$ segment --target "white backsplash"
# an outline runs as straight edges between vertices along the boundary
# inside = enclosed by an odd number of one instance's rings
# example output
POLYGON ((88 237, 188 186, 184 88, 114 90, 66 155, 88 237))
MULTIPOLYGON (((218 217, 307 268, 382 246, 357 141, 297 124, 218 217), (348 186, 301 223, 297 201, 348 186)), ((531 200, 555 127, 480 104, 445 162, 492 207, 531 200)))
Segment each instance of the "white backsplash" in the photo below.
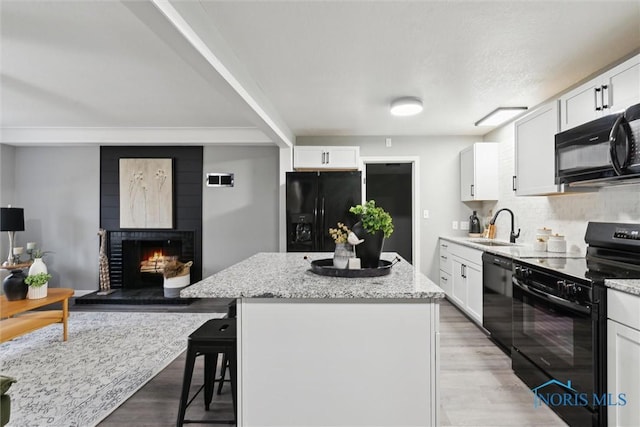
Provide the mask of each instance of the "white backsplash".
MULTIPOLYGON (((512 190, 512 177, 514 173, 514 128, 512 123, 486 136, 485 141, 499 141, 500 193, 498 202, 483 202, 482 207, 483 223, 487 222, 490 209, 493 213, 502 208, 509 208, 515 213, 515 228, 521 228, 521 234, 517 242, 533 244, 537 228, 547 227, 566 237, 568 250, 585 252, 586 246, 584 239, 587 223, 591 221, 640 223, 640 185, 621 186, 604 188, 597 192, 589 193, 567 194, 551 196, 515 196, 512 190)), ((497 220, 497 239, 509 240, 510 218, 507 212, 502 212, 497 220)))

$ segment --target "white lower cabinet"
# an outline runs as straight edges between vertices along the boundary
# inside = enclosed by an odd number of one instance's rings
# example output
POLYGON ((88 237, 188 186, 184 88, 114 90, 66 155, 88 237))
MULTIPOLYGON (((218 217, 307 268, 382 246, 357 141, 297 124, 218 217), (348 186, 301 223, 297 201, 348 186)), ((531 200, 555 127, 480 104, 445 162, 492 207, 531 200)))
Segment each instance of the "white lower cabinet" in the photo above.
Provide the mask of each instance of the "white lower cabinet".
POLYGON ((440 244, 440 283, 448 299, 464 312, 478 324, 482 325, 483 286, 482 288, 482 251, 462 245, 441 239, 440 244))
POLYGON ((640 297, 611 289, 607 289, 607 302, 607 392, 613 396, 618 405, 608 407, 608 426, 640 426, 640 297), (624 398, 625 404, 620 405, 624 398))

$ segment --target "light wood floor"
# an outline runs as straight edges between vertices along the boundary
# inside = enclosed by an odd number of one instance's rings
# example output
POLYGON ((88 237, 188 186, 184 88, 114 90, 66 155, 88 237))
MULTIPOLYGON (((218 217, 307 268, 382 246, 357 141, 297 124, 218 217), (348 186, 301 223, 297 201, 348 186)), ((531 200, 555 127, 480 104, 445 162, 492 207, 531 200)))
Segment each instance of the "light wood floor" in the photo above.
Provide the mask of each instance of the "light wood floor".
MULTIPOLYGON (((529 388, 517 378, 511 369, 511 360, 488 339, 482 331, 448 302, 444 301, 441 305, 440 343, 441 347, 440 382, 440 425, 448 426, 566 426, 564 422, 546 407, 534 408, 532 394, 529 388)), ((101 423, 101 427, 139 426, 160 427, 175 425, 182 380, 184 361, 184 353, 101 423)), ((201 394, 187 410, 187 419, 232 419, 232 409, 229 386, 225 385, 221 396, 214 396, 211 411, 205 412, 201 394)), ((201 384, 201 368, 197 365, 192 384, 192 394, 201 384)))

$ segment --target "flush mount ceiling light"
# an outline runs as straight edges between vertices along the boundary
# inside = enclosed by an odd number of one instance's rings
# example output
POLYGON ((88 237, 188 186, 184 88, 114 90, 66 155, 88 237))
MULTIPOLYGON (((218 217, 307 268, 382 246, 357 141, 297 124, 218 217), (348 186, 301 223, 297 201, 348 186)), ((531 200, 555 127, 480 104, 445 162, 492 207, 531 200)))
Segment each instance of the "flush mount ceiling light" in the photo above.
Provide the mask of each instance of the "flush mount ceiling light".
POLYGON ((419 113, 423 110, 423 105, 421 99, 414 97, 404 97, 393 100, 391 103, 390 108, 391 114, 395 116, 408 116, 415 115, 419 113))
POLYGON ((527 107, 499 107, 475 123, 475 126, 497 126, 513 118, 523 112, 527 110, 527 107))

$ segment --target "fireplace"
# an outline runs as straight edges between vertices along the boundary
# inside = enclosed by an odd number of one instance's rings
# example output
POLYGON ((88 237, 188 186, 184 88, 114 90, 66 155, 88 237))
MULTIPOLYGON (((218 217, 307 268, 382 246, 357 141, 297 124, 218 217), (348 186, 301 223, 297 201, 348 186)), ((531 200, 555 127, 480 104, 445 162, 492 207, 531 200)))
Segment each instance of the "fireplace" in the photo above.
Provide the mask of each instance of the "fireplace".
POLYGON ((194 232, 188 231, 175 231, 114 231, 109 233, 109 260, 112 288, 135 289, 164 286, 163 271, 164 263, 169 260, 177 260, 183 262, 194 261, 191 277, 192 283, 200 279, 195 263, 196 259, 194 248, 194 232))

